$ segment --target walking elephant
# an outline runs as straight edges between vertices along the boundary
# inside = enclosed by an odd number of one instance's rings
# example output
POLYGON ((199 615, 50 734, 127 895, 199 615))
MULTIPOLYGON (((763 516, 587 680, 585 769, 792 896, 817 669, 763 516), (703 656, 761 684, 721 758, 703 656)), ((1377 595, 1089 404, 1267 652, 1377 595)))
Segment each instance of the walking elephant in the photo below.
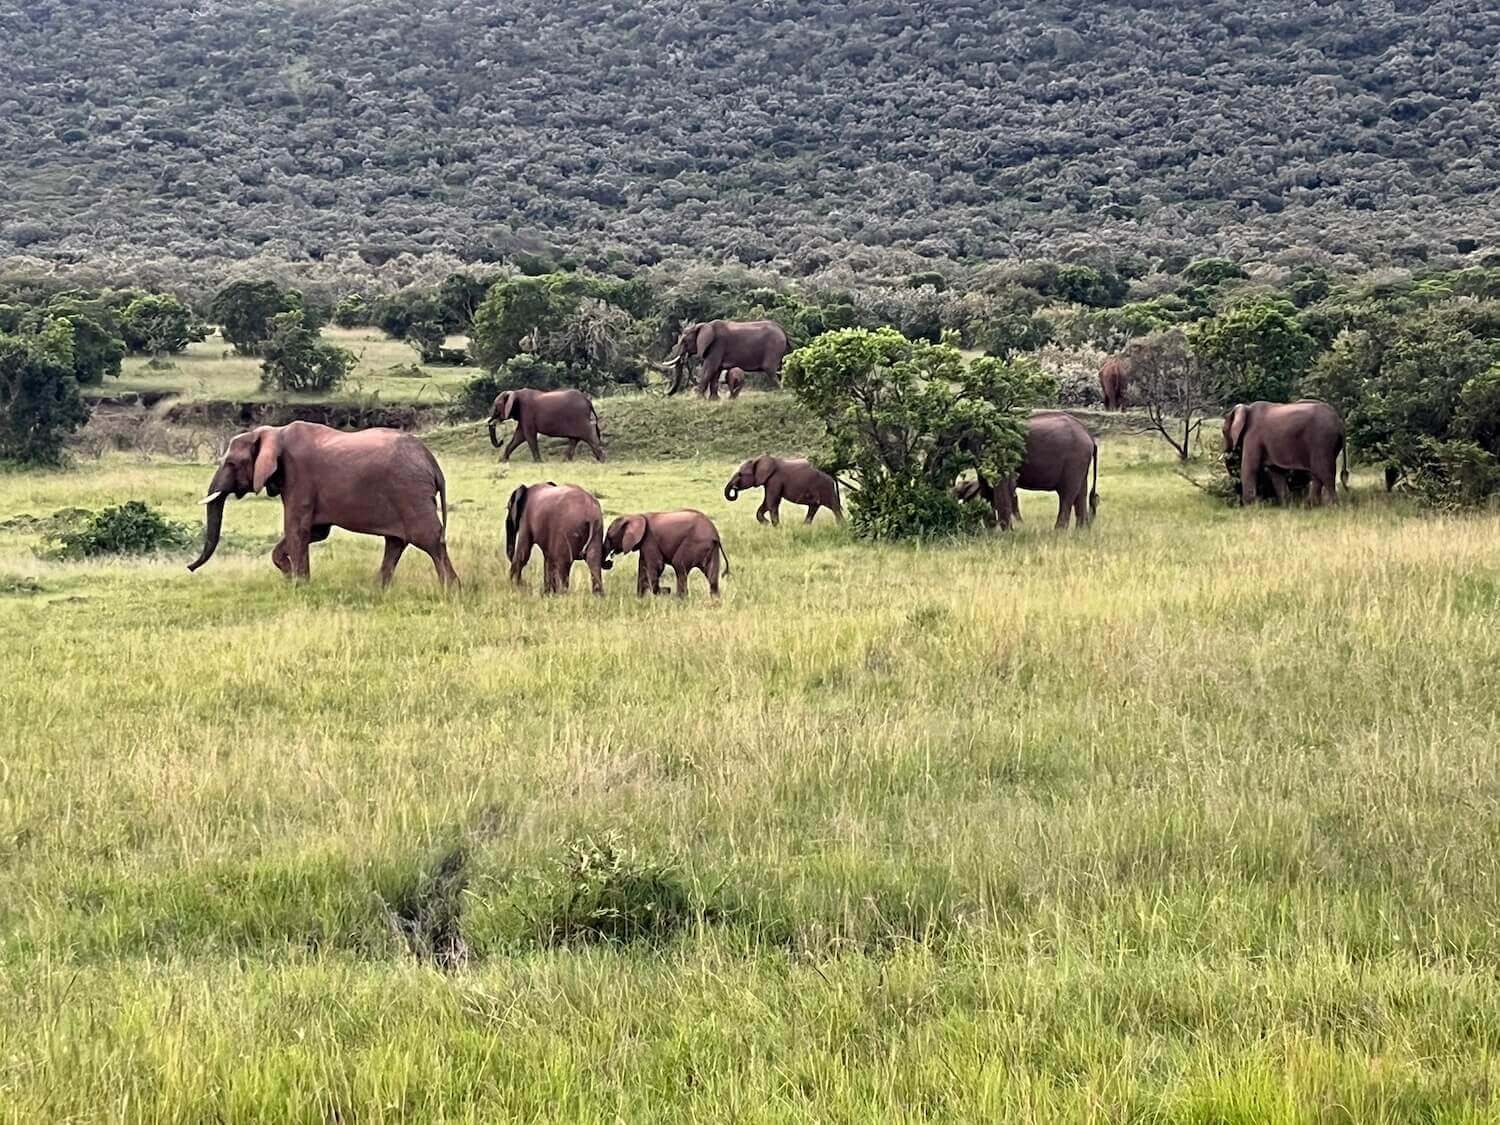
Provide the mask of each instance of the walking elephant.
POLYGON ((675 576, 677 596, 686 597, 689 573, 697 568, 705 574, 712 597, 719 597, 719 564, 722 556, 724 577, 730 574, 730 564, 717 529, 711 520, 701 511, 687 509, 678 511, 627 515, 614 519, 605 536, 605 569, 612 568, 613 556, 639 551, 638 578, 638 595, 660 593, 660 578, 664 567, 672 567, 675 576))
POLYGON ((780 325, 768 320, 743 322, 714 320, 709 322, 690 324, 683 328, 673 354, 659 366, 673 372, 673 379, 668 394, 673 396, 680 390, 692 358, 703 361, 697 390, 708 398, 717 399, 721 372, 733 366, 746 371, 762 371, 779 379, 782 361, 789 349, 788 337, 780 325))
POLYGON ((301 420, 281 427, 265 426, 234 436, 202 502, 209 506, 202 554, 187 568, 193 572, 211 559, 219 542, 225 499, 262 491, 283 501, 283 535, 272 551, 272 561, 288 577, 309 577, 309 544, 327 539, 333 527, 385 538, 385 552, 379 573, 382 586, 387 585, 407 544, 415 545, 432 558, 442 585, 459 584, 446 547, 447 502, 445 478, 430 450, 416 437, 390 429, 369 429, 351 434, 301 420))
POLYGON ((603 595, 602 573, 604 548, 602 512, 596 498, 580 486, 547 484, 517 486, 511 494, 507 507, 505 547, 512 581, 518 585, 523 584, 523 573, 535 546, 541 546, 544 562, 544 592, 549 594, 567 591, 573 563, 582 559, 588 565, 594 595, 603 595))
POLYGON ((820 508, 825 506, 833 513, 837 522, 844 522, 837 480, 804 459, 785 459, 763 455, 743 463, 727 483, 724 490, 725 499, 733 503, 741 490, 759 487, 764 489, 763 501, 756 513, 757 522, 779 526, 779 507, 782 499, 807 507, 805 523, 811 524, 820 508))
POLYGON ((1226 460, 1236 452, 1240 454, 1241 499, 1244 505, 1253 505, 1258 497, 1257 478, 1262 467, 1267 470, 1278 498, 1285 503, 1288 493, 1288 475, 1296 470, 1310 473, 1309 499, 1313 503, 1336 504, 1338 455, 1343 454, 1342 483, 1348 489, 1347 451, 1344 422, 1336 410, 1322 401, 1305 400, 1287 404, 1260 401, 1236 405, 1224 418, 1222 430, 1226 460))
POLYGON ((1098 449, 1095 439, 1075 418, 1063 412, 1043 412, 1032 415, 1029 421, 1022 463, 1017 472, 995 487, 983 477, 958 483, 953 494, 965 502, 978 496, 991 505, 994 522, 1007 531, 1019 515, 1017 489, 1057 492, 1059 502, 1056 529, 1067 529, 1072 516, 1080 529, 1088 526, 1097 510, 1098 449), (1092 487, 1089 478, 1091 465, 1093 473, 1092 487))
POLYGON ((536 461, 542 460, 537 440, 538 435, 568 439, 565 459, 572 460, 579 442, 587 443, 598 462, 606 460, 597 413, 589 397, 579 390, 571 389, 544 391, 525 388, 502 393, 495 399, 487 425, 492 446, 500 448, 496 427, 503 421, 515 420, 516 429, 502 456, 502 461, 508 461, 511 454, 523 441, 528 445, 536 461))
POLYGON ((1127 361, 1117 356, 1111 356, 1102 364, 1098 376, 1103 396, 1104 409, 1108 411, 1124 411, 1129 381, 1129 369, 1127 361))

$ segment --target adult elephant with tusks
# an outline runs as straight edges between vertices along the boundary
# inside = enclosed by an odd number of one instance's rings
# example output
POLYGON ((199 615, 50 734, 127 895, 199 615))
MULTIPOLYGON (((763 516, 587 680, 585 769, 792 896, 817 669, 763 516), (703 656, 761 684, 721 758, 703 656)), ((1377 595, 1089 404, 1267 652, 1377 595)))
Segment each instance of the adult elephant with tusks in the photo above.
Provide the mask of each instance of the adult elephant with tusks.
POLYGON ((523 441, 528 445, 536 462, 542 460, 537 440, 539 435, 567 439, 569 443, 564 459, 572 460, 579 442, 586 442, 599 462, 606 460, 597 413, 589 397, 576 389, 542 391, 530 388, 503 392, 495 398, 487 424, 492 447, 501 448, 496 429, 501 422, 516 421, 516 430, 503 452, 502 461, 508 461, 511 454, 523 441))
POLYGON ((699 394, 717 400, 721 373, 735 366, 745 371, 761 371, 779 380, 782 362, 790 347, 786 333, 779 324, 768 320, 739 322, 719 319, 707 322, 690 324, 682 329, 674 353, 659 365, 674 374, 668 395, 675 395, 681 388, 691 360, 697 358, 703 363, 698 383, 699 394))
POLYGON ((309 544, 326 539, 333 527, 385 538, 385 554, 380 570, 381 584, 387 585, 407 544, 415 545, 431 557, 442 585, 459 584, 446 547, 447 503, 445 477, 429 449, 414 436, 390 429, 370 429, 348 434, 316 423, 297 421, 281 427, 265 426, 234 436, 202 502, 209 507, 202 554, 187 568, 194 572, 212 557, 220 540, 224 500, 262 491, 283 501, 283 536, 271 553, 275 566, 291 578, 309 577, 309 544))

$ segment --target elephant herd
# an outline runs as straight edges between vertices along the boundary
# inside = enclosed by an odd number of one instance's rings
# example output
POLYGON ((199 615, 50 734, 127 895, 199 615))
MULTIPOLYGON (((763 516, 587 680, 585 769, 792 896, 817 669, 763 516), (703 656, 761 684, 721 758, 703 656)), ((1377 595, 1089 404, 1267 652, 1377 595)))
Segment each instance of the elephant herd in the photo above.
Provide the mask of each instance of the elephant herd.
MULTIPOLYGON (((287 577, 308 577, 310 544, 326 539, 334 527, 384 538, 381 584, 388 584, 408 544, 428 553, 444 586, 459 583, 446 544, 448 510, 445 477, 429 449, 413 435, 382 428, 349 433, 306 421, 263 427, 234 436, 208 487, 204 548, 188 570, 195 571, 209 560, 219 544, 225 499, 262 491, 283 501, 283 535, 271 552, 272 561, 287 577)), ((519 584, 534 549, 543 552, 545 592, 566 591, 574 562, 587 564, 594 593, 603 593, 602 573, 617 555, 639 553, 637 593, 659 593, 662 572, 671 567, 681 597, 693 570, 701 570, 714 597, 730 562, 715 524, 698 509, 622 515, 605 528, 599 500, 579 486, 550 483, 518 486, 508 499, 504 543, 512 579, 519 584)), ((1257 403, 1235 405, 1222 422, 1225 456, 1239 455, 1243 503, 1254 504, 1262 476, 1284 502, 1294 476, 1307 480, 1311 503, 1336 503, 1338 456, 1345 454, 1341 482, 1348 487, 1344 424, 1335 410, 1320 401, 1257 403)), ((1019 516, 1018 488, 1058 494, 1057 528, 1089 526, 1098 508, 1098 443, 1077 419, 1058 410, 1030 416, 1020 469, 1005 481, 968 480, 954 487, 957 499, 985 501, 994 525, 1007 530, 1019 516)), ((538 434, 566 439, 568 460, 581 442, 605 461, 599 418, 589 397, 575 390, 543 391, 524 388, 497 396, 487 426, 494 447, 500 422, 515 421, 516 431, 503 453, 504 460, 524 441, 539 461, 538 434)), ((781 502, 805 506, 807 524, 825 507, 843 523, 839 482, 806 460, 762 456, 745 461, 724 486, 724 498, 733 503, 744 489, 764 490, 756 521, 778 526, 781 502)), ((719 372, 727 360, 749 356, 697 331, 681 346, 680 355, 706 355, 704 386, 716 391, 719 372)), ((779 368, 783 345, 758 337, 757 371, 779 368)), ((1111 405, 1125 393, 1124 372, 1110 372, 1111 405)), ((733 365, 730 394, 737 394, 733 365)))

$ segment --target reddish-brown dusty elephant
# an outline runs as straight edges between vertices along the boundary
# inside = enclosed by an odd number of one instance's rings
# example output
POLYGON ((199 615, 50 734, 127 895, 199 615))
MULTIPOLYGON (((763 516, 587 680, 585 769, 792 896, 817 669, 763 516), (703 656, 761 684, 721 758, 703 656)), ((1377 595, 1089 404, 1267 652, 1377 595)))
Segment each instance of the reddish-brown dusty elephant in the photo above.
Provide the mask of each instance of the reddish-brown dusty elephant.
POLYGON ((746 380, 746 376, 743 368, 737 366, 729 368, 725 375, 725 380, 731 400, 737 399, 743 390, 746 380))
POLYGON ((804 459, 786 459, 763 455, 743 463, 727 483, 724 490, 725 499, 734 503, 740 491, 756 487, 764 488, 763 500, 756 514, 757 522, 779 526, 779 507, 782 500, 808 507, 805 522, 811 524, 821 507, 827 507, 834 515, 837 522, 844 522, 837 481, 804 459))
POLYGON ((1062 412, 1041 412, 1030 417, 1022 463, 1017 472, 996 488, 983 478, 961 482, 955 488, 955 496, 965 501, 978 497, 991 505, 994 521, 1003 529, 1009 529, 1019 514, 1017 489, 1056 492, 1060 498, 1056 529, 1066 529, 1072 516, 1080 529, 1088 526, 1097 510, 1098 450, 1094 438, 1077 420, 1062 412), (1090 466, 1093 470, 1093 485, 1089 480, 1090 466))
POLYGON ((598 461, 606 460, 597 414, 589 397, 576 389, 545 391, 526 388, 502 393, 495 399, 487 425, 492 446, 500 448, 496 427, 503 421, 516 420, 516 432, 504 449, 502 460, 507 461, 514 450, 524 441, 529 447, 536 461, 542 460, 537 440, 538 435, 568 439, 565 459, 572 460, 579 442, 587 443, 598 461))
POLYGON ((730 564, 715 525, 703 512, 688 509, 669 512, 646 513, 622 516, 613 521, 605 536, 605 568, 611 568, 613 556, 639 551, 638 594, 660 593, 660 578, 664 567, 671 567, 675 575, 677 596, 686 597, 690 572, 697 568, 705 574, 712 597, 719 597, 720 560, 722 556, 725 577, 730 573, 730 564))
POLYGON ((717 399, 721 373, 729 367, 738 367, 745 371, 761 371, 779 379, 782 361, 789 349, 788 337, 782 327, 771 320, 740 322, 715 320, 704 323, 690 324, 683 328, 673 354, 660 365, 674 374, 668 395, 676 394, 681 388, 691 360, 697 358, 703 361, 697 389, 706 397, 717 399))
POLYGON ((1279 499, 1284 503, 1288 493, 1287 475, 1295 470, 1310 473, 1309 503, 1337 503, 1336 472, 1340 453, 1344 454, 1342 482, 1348 488, 1347 452, 1343 420, 1334 408, 1320 401, 1305 400, 1288 404, 1260 402, 1236 405, 1225 417, 1222 429, 1226 457, 1238 450, 1240 454, 1241 496, 1243 505, 1254 505, 1258 495, 1257 478, 1262 467, 1266 469, 1279 499))
POLYGON ((1129 368, 1127 362, 1121 357, 1113 356, 1105 360, 1099 371, 1098 376, 1103 396, 1104 409, 1110 411, 1124 411, 1129 382, 1129 368))
POLYGON ((585 561, 590 572, 593 594, 602 596, 603 542, 602 512, 596 498, 582 487, 549 483, 517 487, 509 498, 506 523, 506 553, 511 565, 511 579, 518 585, 523 584, 523 573, 535 545, 541 547, 544 561, 544 593, 559 593, 568 590, 571 570, 575 561, 585 561))
POLYGON ((446 487, 443 473, 428 448, 415 437, 387 428, 348 433, 310 422, 298 421, 280 427, 264 426, 235 436, 202 501, 209 506, 203 551, 188 569, 197 570, 213 556, 219 540, 226 496, 240 497, 263 490, 283 503, 283 536, 272 551, 272 560, 283 573, 300 579, 309 577, 309 543, 325 540, 333 527, 385 538, 385 555, 379 572, 382 585, 387 585, 407 544, 415 545, 431 557, 442 585, 459 583, 446 548, 446 487))

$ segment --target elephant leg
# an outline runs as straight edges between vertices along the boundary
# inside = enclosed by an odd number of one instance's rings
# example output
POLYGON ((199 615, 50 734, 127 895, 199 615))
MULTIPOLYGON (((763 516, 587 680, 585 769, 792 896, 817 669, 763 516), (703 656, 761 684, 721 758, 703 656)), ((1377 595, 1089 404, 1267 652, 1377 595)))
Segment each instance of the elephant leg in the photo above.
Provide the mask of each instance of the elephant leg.
POLYGON ((292 562, 286 548, 286 541, 284 537, 274 546, 271 556, 273 563, 283 575, 290 577, 292 572, 292 562))
POLYGON ((523 585, 523 573, 533 548, 533 542, 530 532, 524 525, 518 531, 511 562, 510 576, 512 582, 518 586, 523 585))
POLYGON ((597 461, 602 463, 606 460, 606 456, 596 427, 594 437, 585 439, 597 461))
POLYGON ((525 437, 526 442, 533 456, 534 461, 539 462, 542 460, 538 443, 538 435, 536 431, 532 429, 525 437))
POLYGON ((1059 510, 1055 526, 1055 530, 1063 530, 1068 528, 1075 498, 1072 492, 1063 488, 1058 490, 1059 502, 1059 510))
POLYGON ((648 564, 643 557, 638 563, 637 586, 638 596, 644 597, 651 588, 651 581, 648 564))
POLYGON ((1279 505, 1283 507, 1288 506, 1290 499, 1290 492, 1288 482, 1288 474, 1283 470, 1273 467, 1267 467, 1267 472, 1279 505))
POLYGON ((1091 517, 1088 501, 1088 493, 1087 478, 1085 477, 1074 498, 1072 508, 1076 530, 1084 530, 1090 525, 1091 517))
MULTIPOLYGON (((405 540, 392 536, 386 536, 384 554, 379 573, 382 589, 390 584, 395 569, 407 545, 405 540)), ((440 567, 438 577, 443 578, 440 567)))
POLYGON ((1336 457, 1316 466, 1313 472, 1313 494, 1322 493, 1315 500, 1321 505, 1334 505, 1338 504, 1337 493, 1337 462, 1336 457))
POLYGON ((310 577, 309 549, 311 528, 311 521, 300 514, 287 509, 284 513, 284 531, 282 545, 290 565, 290 576, 297 579, 306 579, 310 577))
POLYGON ((1261 457, 1258 451, 1247 448, 1242 455, 1241 468, 1241 500, 1243 506, 1253 506, 1258 498, 1258 477, 1261 466, 1261 457))
POLYGON ((502 456, 502 462, 508 462, 512 454, 522 443, 525 439, 523 434, 519 426, 503 451, 502 456))
POLYGON ((673 569, 676 588, 676 597, 685 598, 688 592, 688 579, 692 568, 685 565, 674 565, 673 569))
POLYGON ((571 462, 574 458, 579 441, 579 439, 573 438, 568 440, 568 445, 565 454, 565 460, 571 462))
POLYGON ((809 525, 813 523, 820 506, 817 502, 813 502, 808 505, 804 524, 809 525))
POLYGON ((782 497, 781 491, 773 486, 767 486, 765 505, 772 527, 779 527, 779 508, 782 497))
POLYGON ((586 553, 586 564, 589 570, 591 583, 592 593, 597 596, 603 596, 604 590, 602 575, 603 550, 601 537, 596 532, 586 553))
POLYGON ((721 552, 718 546, 714 546, 703 570, 708 583, 711 597, 717 600, 720 596, 719 583, 721 558, 721 552))
POLYGON ((763 496, 763 500, 756 513, 756 521, 761 524, 766 524, 768 521, 767 517, 769 512, 769 498, 763 496))
POLYGON ((440 584, 443 588, 460 587, 461 583, 452 564, 445 542, 440 541, 433 545, 419 545, 432 560, 434 564, 440 584))

